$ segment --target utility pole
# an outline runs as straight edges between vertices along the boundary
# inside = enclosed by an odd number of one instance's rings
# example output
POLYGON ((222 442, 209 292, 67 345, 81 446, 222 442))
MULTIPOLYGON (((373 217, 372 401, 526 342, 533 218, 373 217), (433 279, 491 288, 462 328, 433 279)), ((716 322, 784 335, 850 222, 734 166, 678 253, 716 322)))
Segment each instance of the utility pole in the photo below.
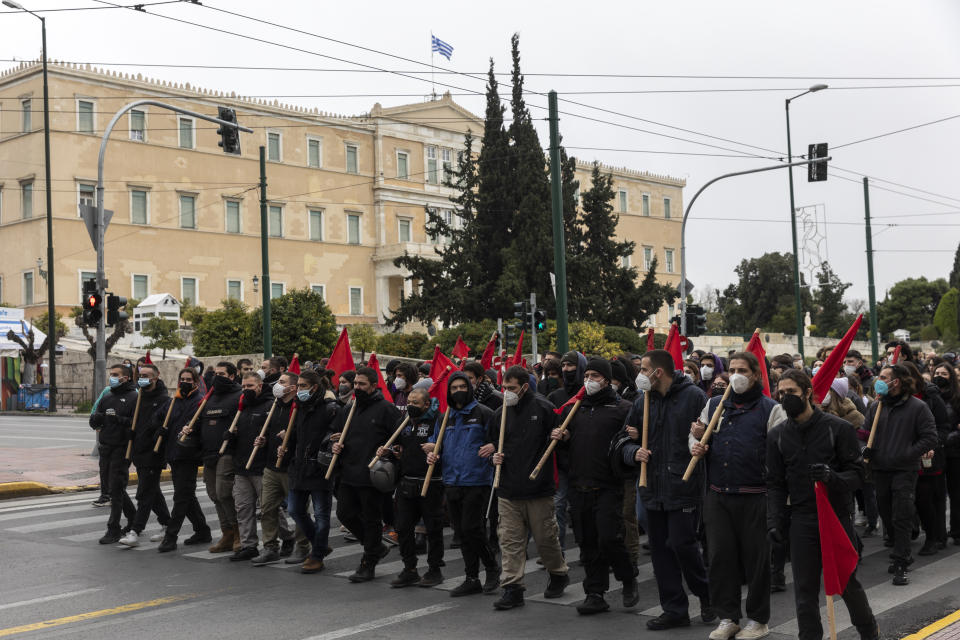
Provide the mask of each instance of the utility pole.
POLYGON ((266 163, 266 150, 264 146, 259 146, 260 183, 260 205, 261 239, 262 271, 261 279, 262 283, 262 310, 264 359, 272 358, 271 296, 271 291, 268 248, 269 228, 267 196, 266 163))
POLYGON ((535 317, 536 315, 536 293, 531 291, 530 298, 530 322, 531 330, 532 350, 533 364, 536 364, 538 357, 538 347, 536 321, 535 317))
POLYGON ((567 314, 567 289, 565 259, 565 240, 564 236, 561 167, 559 141, 557 93, 551 90, 548 95, 549 115, 552 222, 553 231, 556 284, 557 350, 565 354, 569 349, 567 314))
POLYGON ((866 249, 867 259, 868 283, 869 316, 870 324, 870 336, 872 359, 873 364, 879 360, 879 342, 874 273, 872 239, 868 179, 865 175, 863 181, 865 216, 866 249))

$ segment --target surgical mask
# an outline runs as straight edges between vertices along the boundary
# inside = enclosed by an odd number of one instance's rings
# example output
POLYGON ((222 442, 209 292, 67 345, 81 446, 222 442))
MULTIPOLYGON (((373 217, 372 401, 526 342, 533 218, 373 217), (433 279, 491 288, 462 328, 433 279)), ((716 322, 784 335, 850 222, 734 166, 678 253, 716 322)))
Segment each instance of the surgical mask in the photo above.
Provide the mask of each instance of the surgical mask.
POLYGON ((619 392, 621 384, 620 386, 619 382, 611 382, 611 385, 610 385, 615 391, 619 392))
POLYGON ((109 385, 111 388, 115 388, 119 386, 121 384, 120 379, 119 377, 111 376, 109 379, 109 385))
POLYGON ((885 396, 889 391, 888 384, 884 381, 879 379, 874 382, 874 389, 875 393, 879 396, 885 396))
POLYGON ((684 375, 685 378, 692 383, 693 382, 694 382, 693 376, 688 372, 685 372, 684 375))
POLYGON ((257 375, 261 378, 261 380, 265 379, 267 374, 266 373, 263 369, 259 369, 256 371, 257 375))
POLYGON ((345 396, 351 393, 352 389, 349 384, 343 383, 338 386, 338 392, 340 396, 345 396))
POLYGON ((311 396, 311 390, 302 389, 297 391, 297 399, 302 402, 306 402, 311 396))
POLYGON ((750 379, 743 374, 735 373, 730 376, 730 385, 735 393, 741 394, 747 391, 751 385, 750 379))
POLYGON ((852 375, 856 373, 857 369, 855 366, 849 365, 845 365, 843 368, 845 375, 852 375))
POLYGON ((138 386, 141 388, 145 388, 150 386, 151 382, 152 381, 148 378, 138 378, 138 386))
POLYGON ((806 403, 803 397, 790 394, 785 394, 781 400, 781 404, 787 415, 791 418, 795 418, 804 412, 806 408, 806 403))
POLYGON ((512 391, 505 390, 503 393, 503 401, 506 406, 515 406, 518 404, 519 398, 518 394, 512 391))
POLYGON ((811 372, 813 376, 817 376, 816 375, 820 369, 820 367, 816 367, 812 368, 811 372))
POLYGON ((397 377, 394 381, 394 386, 399 392, 406 388, 406 379, 397 377))
POLYGON ((282 398, 286 392, 286 388, 278 382, 278 383, 274 384, 272 388, 272 392, 274 397, 278 399, 282 398))
POLYGON ((714 373, 714 367, 703 365, 700 369, 701 376, 703 380, 712 380, 714 373))
POLYGON ((638 373, 635 382, 638 390, 645 392, 651 390, 651 381, 649 377, 642 373, 638 373))
POLYGON ((602 386, 600 382, 593 380, 587 380, 584 384, 586 394, 591 396, 601 392, 602 386))

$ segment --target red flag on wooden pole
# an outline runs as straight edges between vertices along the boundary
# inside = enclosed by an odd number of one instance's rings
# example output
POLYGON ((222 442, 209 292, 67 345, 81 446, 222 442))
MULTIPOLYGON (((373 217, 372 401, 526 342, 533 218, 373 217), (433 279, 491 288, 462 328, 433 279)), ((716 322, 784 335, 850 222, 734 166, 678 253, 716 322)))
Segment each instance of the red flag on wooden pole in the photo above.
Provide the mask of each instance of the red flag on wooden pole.
POLYGON ((766 362, 766 353, 759 336, 760 329, 758 327, 753 334, 745 350, 751 353, 758 358, 760 365, 763 387, 763 394, 768 397, 771 397, 769 380, 766 362))
POLYGON ((469 352, 469 348, 462 339, 462 336, 458 335, 456 343, 453 348, 451 355, 456 358, 463 360, 468 356, 469 352))
POLYGON ((370 357, 368 362, 368 366, 376 371, 377 377, 377 387, 383 392, 384 398, 393 403, 392 395, 389 390, 381 371, 378 360, 375 353, 371 352, 370 357))
POLYGON ((288 371, 295 374, 299 375, 301 372, 301 368, 297 353, 294 353, 288 367, 288 371))
POLYGON ((452 370, 455 369, 453 362, 444 354, 442 352, 438 344, 437 346, 436 344, 433 358, 431 362, 431 367, 429 377, 435 381, 437 380, 439 375, 441 375, 445 368, 448 367, 452 370))
POLYGON ((678 328, 676 323, 672 323, 668 335, 666 343, 664 348, 672 355, 676 369, 683 369, 683 352, 678 328))
POLYGON ((430 397, 438 399, 440 413, 446 412, 447 408, 447 382, 451 372, 454 370, 452 364, 445 366, 442 370, 437 372, 438 377, 434 378, 432 377, 434 381, 428 391, 430 397))
POLYGON ((647 336, 646 347, 647 351, 652 351, 655 347, 654 332, 654 328, 650 327, 647 332, 647 336))
POLYGON ((814 402, 819 405, 827 394, 833 381, 842 367, 845 357, 862 322, 863 314, 860 314, 817 372, 812 381, 813 397, 814 402))
POLYGON ((150 355, 150 350, 147 350, 145 355, 144 362, 146 364, 153 364, 153 362, 150 355))
POLYGON ((558 408, 554 409, 555 414, 561 415, 563 411, 566 407, 574 404, 585 397, 585 388, 581 387, 579 391, 567 401, 562 405, 558 408))
POLYGON ((850 577, 855 570, 858 562, 858 554, 831 505, 824 486, 821 482, 815 482, 816 499, 819 527, 823 577, 826 596, 843 595, 850 577))
POLYGON ((524 337, 524 331, 522 330, 520 335, 518 341, 516 349, 514 356, 507 361, 505 369, 512 366, 521 364, 522 360, 522 353, 524 337))
POLYGON ((483 353, 481 359, 481 364, 485 370, 490 369, 493 363, 496 347, 497 333, 494 332, 483 353))
POLYGON ((346 328, 344 328, 341 333, 334 349, 328 361, 327 368, 333 370, 335 374, 333 382, 338 385, 338 379, 341 374, 346 371, 355 369, 352 353, 346 328))

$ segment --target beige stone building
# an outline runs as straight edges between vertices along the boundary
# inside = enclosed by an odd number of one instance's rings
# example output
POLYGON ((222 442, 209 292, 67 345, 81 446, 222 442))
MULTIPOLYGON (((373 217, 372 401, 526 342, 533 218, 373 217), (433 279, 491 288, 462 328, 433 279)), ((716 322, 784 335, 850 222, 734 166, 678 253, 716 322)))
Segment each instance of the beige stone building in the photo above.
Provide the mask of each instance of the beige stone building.
MULTIPOLYGON (((220 105, 235 108, 239 122, 256 132, 241 135, 241 156, 224 155, 214 125, 148 105, 127 113, 116 126, 108 145, 105 166, 105 207, 115 212, 105 237, 106 274, 113 292, 136 300, 160 292, 212 309, 229 297, 257 307, 263 294, 255 289, 254 277, 261 274, 258 146, 267 147, 271 294, 308 286, 323 294, 340 324, 382 323, 412 286, 392 260, 405 252, 431 255, 437 241, 425 235, 425 206, 452 214, 451 191, 442 185, 444 172, 455 163, 467 128, 480 137, 483 121, 446 96, 421 103, 387 108, 376 105, 362 116, 344 116, 120 74, 53 62, 49 69, 55 263, 56 306, 62 313, 81 303, 81 282, 95 272, 96 258, 77 205, 94 202, 99 141, 113 113, 136 99, 155 99, 212 116, 220 105)), ((0 301, 24 308, 30 317, 46 309, 46 287, 40 272, 46 251, 42 90, 40 65, 21 64, 0 74, 0 301)), ((638 242, 633 261, 642 269, 656 254, 664 282, 679 283, 679 243, 683 180, 631 170, 606 167, 614 176, 621 235, 638 242)), ((589 188, 589 164, 580 167, 582 189, 589 188)), ((663 308, 655 320, 662 326, 672 311, 663 308)))

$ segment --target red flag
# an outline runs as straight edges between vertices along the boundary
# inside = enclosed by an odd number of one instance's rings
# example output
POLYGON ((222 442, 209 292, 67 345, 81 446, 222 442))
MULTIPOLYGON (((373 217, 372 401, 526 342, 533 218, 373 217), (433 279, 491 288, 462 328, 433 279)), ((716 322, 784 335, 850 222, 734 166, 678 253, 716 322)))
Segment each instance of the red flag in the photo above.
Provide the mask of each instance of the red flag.
POLYGON ((376 354, 371 352, 368 363, 368 366, 376 371, 377 377, 377 385, 382 392, 384 396, 388 401, 393 402, 393 398, 383 377, 376 354))
POLYGON ((447 411, 447 381, 451 372, 454 370, 452 364, 445 366, 443 370, 438 372, 438 378, 430 377, 435 380, 428 391, 431 398, 437 398, 439 405, 439 409, 441 413, 447 411))
POLYGON ((815 488, 820 538, 823 577, 826 596, 843 595, 850 577, 855 570, 858 563, 858 554, 830 504, 824 485, 820 482, 815 482, 815 488))
POLYGON ((672 355, 676 369, 682 369, 683 365, 683 352, 681 344, 681 337, 676 323, 672 323, 668 335, 665 348, 672 355))
POLYGON ((562 414, 563 410, 568 406, 572 405, 578 401, 578 400, 582 400, 585 395, 585 388, 581 387, 579 391, 566 402, 558 408, 554 409, 554 412, 558 415, 562 414))
POLYGON ((897 345, 897 346, 891 360, 891 364, 897 364, 898 361, 901 354, 902 345, 897 345))
POLYGON ((333 370, 335 375, 333 381, 334 385, 338 384, 339 376, 344 372, 350 370, 355 370, 355 365, 346 328, 344 328, 341 333, 327 364, 327 368, 333 370))
POLYGON ((812 380, 813 398, 814 402, 819 405, 827 394, 833 381, 842 367, 843 362, 862 321, 863 314, 860 314, 820 368, 812 380))
POLYGON ((493 363, 496 345, 497 333, 494 332, 483 353, 481 359, 481 365, 485 370, 490 369, 493 363))
POLYGON ((436 344, 433 358, 431 362, 431 367, 429 377, 436 381, 438 376, 443 372, 445 368, 449 366, 451 370, 456 368, 453 363, 440 349, 439 345, 436 344))
POLYGON ((292 358, 288 367, 288 371, 295 374, 299 375, 301 373, 301 369, 298 357, 298 354, 295 353, 292 358))
POLYGON ((468 346, 462 341, 462 336, 458 335, 456 343, 452 351, 452 355, 454 358, 458 358, 462 360, 468 356, 470 350, 468 346))
POLYGON ((759 336, 759 330, 756 330, 752 336, 745 350, 755 355, 759 360, 763 386, 763 394, 768 397, 771 397, 768 373, 765 359, 766 353, 759 336))
POLYGON ((147 350, 145 355, 144 362, 146 364, 153 364, 153 362, 150 356, 150 350, 147 350))
POLYGON ((647 351, 651 351, 655 348, 654 333, 654 328, 648 328, 647 337, 646 347, 647 351))
POLYGON ((524 337, 524 331, 522 330, 518 341, 515 353, 513 357, 507 360, 506 364, 506 368, 520 364, 522 360, 522 352, 524 337))

